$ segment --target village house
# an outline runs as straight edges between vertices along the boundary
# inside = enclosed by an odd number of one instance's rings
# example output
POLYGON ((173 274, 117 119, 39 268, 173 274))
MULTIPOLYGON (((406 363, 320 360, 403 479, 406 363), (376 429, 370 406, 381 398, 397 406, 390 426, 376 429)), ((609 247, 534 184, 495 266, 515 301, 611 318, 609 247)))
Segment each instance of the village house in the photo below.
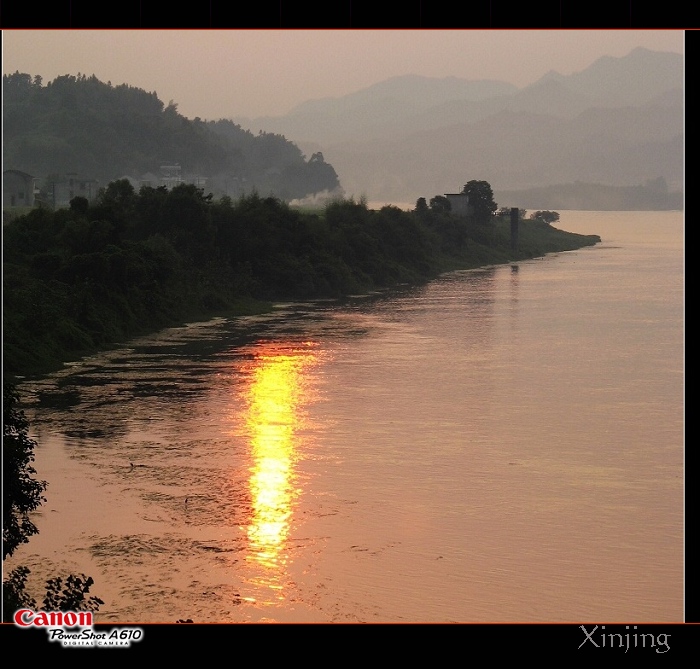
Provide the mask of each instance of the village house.
POLYGON ((159 184, 164 186, 169 190, 182 183, 181 165, 177 164, 163 165, 160 166, 161 175, 159 184))
POLYGON ((473 214, 473 207, 469 203, 469 195, 462 193, 456 194, 444 194, 451 206, 451 213, 458 215, 468 216, 473 214))
POLYGON ((157 175, 152 172, 147 172, 141 176, 141 177, 138 181, 138 187, 134 187, 138 191, 141 187, 158 188, 162 185, 160 179, 157 175))
POLYGON ((99 184, 98 180, 81 177, 76 173, 67 173, 56 177, 48 181, 49 195, 53 204, 54 208, 65 208, 70 206, 70 201, 75 197, 85 197, 90 203, 97 197, 99 184))
POLYGON ((205 189, 208 184, 208 178, 202 175, 196 174, 185 175, 183 182, 185 183, 194 185, 197 189, 205 189))
POLYGON ((136 192, 145 187, 157 189, 163 186, 169 190, 180 184, 192 184, 199 188, 204 189, 208 182, 208 177, 196 174, 181 176, 181 167, 177 164, 160 166, 160 175, 150 172, 145 173, 139 178, 135 178, 129 175, 122 176, 120 180, 128 180, 136 192))
POLYGON ((35 196, 38 191, 37 184, 37 179, 29 174, 18 170, 5 170, 3 173, 3 208, 26 207, 33 207, 35 202, 35 196))

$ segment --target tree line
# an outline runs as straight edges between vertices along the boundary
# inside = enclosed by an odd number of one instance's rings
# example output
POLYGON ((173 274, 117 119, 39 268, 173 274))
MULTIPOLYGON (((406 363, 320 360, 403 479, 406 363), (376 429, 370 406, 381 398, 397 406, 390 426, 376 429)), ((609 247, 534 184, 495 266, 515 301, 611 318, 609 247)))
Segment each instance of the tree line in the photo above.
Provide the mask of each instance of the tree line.
POLYGON ((363 201, 337 200, 314 212, 301 211, 276 198, 250 194, 234 200, 227 197, 216 199, 191 185, 180 185, 172 189, 144 187, 137 193, 127 180, 111 182, 93 204, 80 197, 72 199, 70 208, 54 211, 38 208, 4 225, 4 353, 6 374, 28 374, 54 367, 65 359, 186 319, 250 308, 253 301, 337 297, 404 282, 418 283, 454 267, 471 267, 580 246, 591 240, 550 228, 532 237, 521 233, 521 249, 512 252, 507 229, 492 215, 489 223, 427 208, 408 212, 389 205, 373 211, 363 201))

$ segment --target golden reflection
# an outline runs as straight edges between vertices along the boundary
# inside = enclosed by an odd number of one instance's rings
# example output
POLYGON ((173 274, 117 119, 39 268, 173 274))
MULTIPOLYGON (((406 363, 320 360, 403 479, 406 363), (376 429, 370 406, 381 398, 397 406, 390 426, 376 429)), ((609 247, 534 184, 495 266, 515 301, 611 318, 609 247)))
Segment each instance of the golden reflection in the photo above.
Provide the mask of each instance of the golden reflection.
POLYGON ((305 406, 311 401, 311 387, 308 371, 318 361, 314 343, 306 342, 294 345, 262 344, 256 347, 250 370, 251 380, 247 395, 246 427, 251 448, 252 462, 250 481, 252 515, 248 529, 250 558, 266 569, 260 583, 277 591, 277 598, 283 598, 283 577, 286 560, 284 549, 297 496, 295 462, 299 457, 300 431, 306 427, 305 406))

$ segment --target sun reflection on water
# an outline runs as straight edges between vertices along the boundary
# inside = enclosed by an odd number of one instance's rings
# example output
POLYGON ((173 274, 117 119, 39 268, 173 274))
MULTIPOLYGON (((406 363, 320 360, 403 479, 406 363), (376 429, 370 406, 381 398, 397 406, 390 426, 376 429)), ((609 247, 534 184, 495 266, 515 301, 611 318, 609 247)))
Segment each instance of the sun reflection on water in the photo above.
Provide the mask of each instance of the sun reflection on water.
POLYGON ((295 465, 301 454, 299 433, 307 428, 304 408, 312 399, 312 390, 308 372, 318 359, 314 344, 309 341, 300 344, 284 345, 277 343, 263 343, 256 346, 250 370, 251 381, 246 394, 247 409, 245 418, 252 459, 251 472, 249 482, 252 501, 252 513, 247 532, 249 544, 249 559, 264 568, 256 582, 276 591, 276 599, 284 599, 284 578, 287 556, 284 549, 289 533, 295 502, 299 494, 296 478, 295 465))

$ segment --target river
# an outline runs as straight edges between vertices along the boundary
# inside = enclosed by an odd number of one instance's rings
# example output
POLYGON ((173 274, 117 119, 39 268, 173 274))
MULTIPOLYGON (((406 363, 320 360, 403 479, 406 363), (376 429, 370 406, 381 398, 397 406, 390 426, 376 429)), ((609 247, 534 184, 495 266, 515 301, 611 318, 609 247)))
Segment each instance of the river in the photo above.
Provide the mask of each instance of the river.
POLYGON ((36 469, 49 483, 47 502, 35 518, 39 532, 6 563, 30 566, 32 588, 57 573, 84 572, 96 580, 91 592, 104 599, 97 622, 348 622, 458 622, 683 621, 684 349, 683 212, 563 212, 558 227, 603 237, 601 245, 512 264, 447 274, 426 285, 345 300, 280 305, 270 314, 172 328, 72 364, 60 372, 19 387, 37 446, 36 469))

